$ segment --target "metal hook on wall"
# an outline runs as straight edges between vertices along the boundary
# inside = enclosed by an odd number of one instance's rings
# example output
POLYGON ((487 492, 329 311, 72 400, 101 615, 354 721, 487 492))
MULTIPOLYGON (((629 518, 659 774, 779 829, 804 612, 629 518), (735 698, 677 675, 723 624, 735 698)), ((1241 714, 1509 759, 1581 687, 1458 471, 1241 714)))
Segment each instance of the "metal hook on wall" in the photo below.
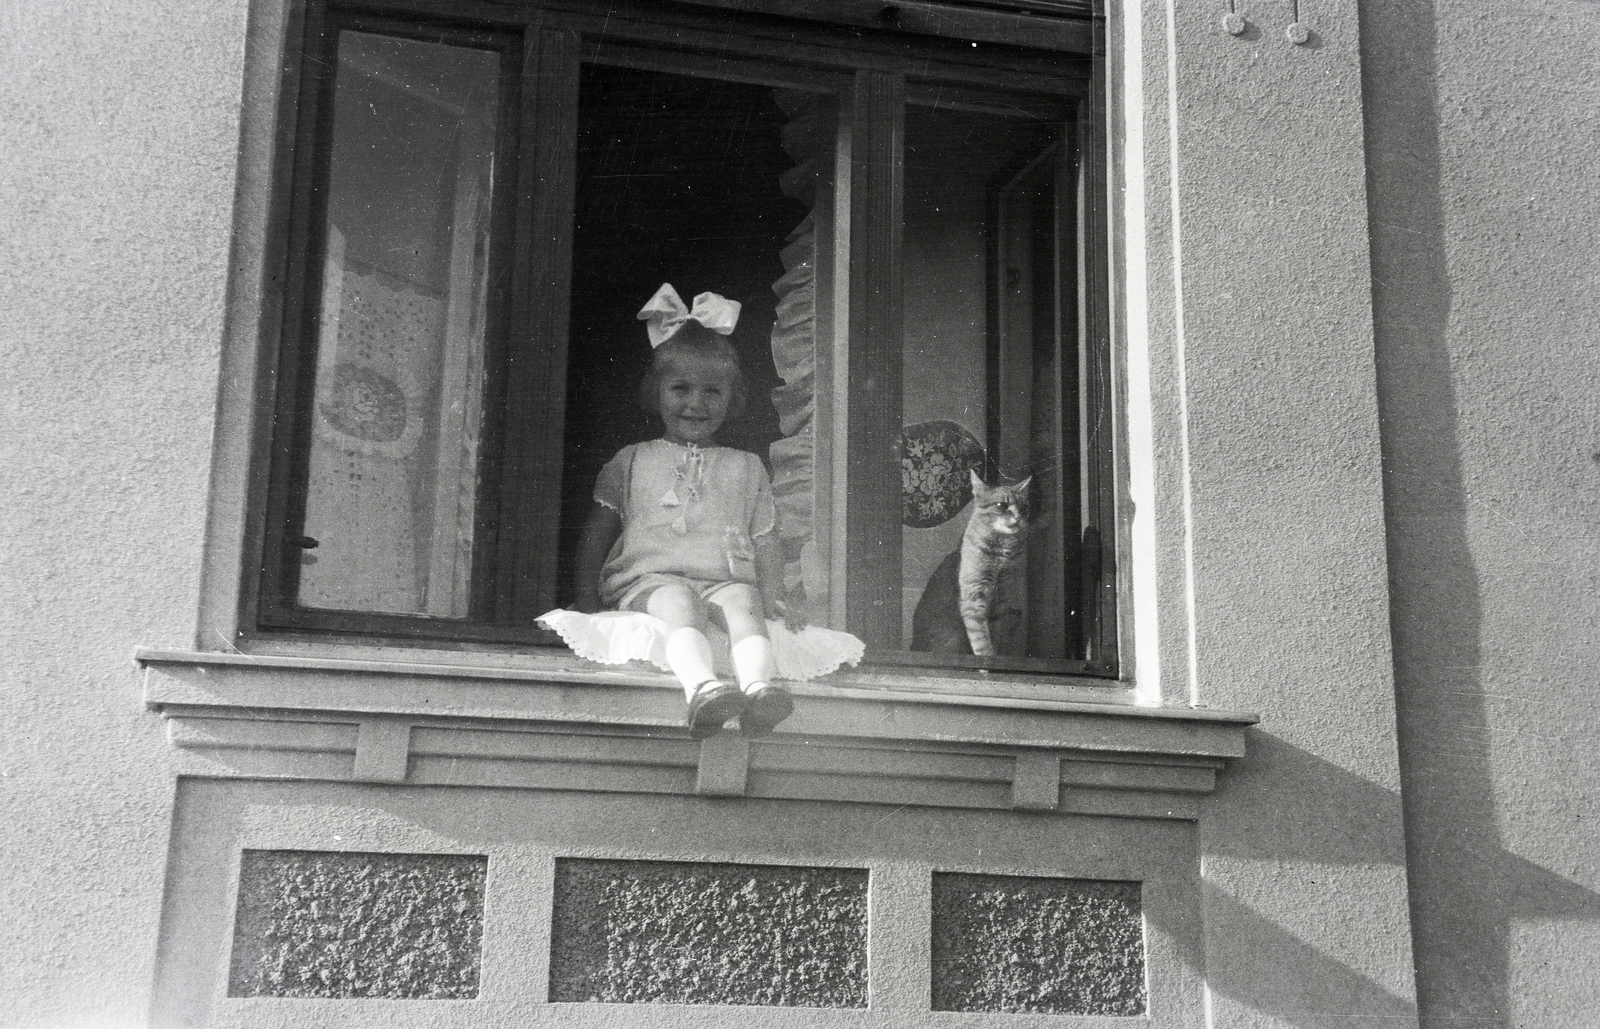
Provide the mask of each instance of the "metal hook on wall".
MULTIPOLYGON (((1312 39, 1311 28, 1301 20, 1300 5, 1299 0, 1291 0, 1291 19, 1285 33, 1288 40, 1295 45, 1305 45, 1312 39)), ((1226 0, 1226 11, 1221 19, 1222 28, 1232 36, 1241 36, 1249 29, 1250 23, 1237 9, 1237 0, 1226 0)))
POLYGON ((1304 45, 1309 42, 1311 35, 1311 29, 1301 21, 1299 6, 1299 0, 1291 0, 1291 21, 1286 30, 1286 36, 1290 42, 1296 45, 1304 45))
POLYGON ((1227 10, 1222 19, 1222 28, 1231 35, 1238 36, 1242 35, 1248 28, 1248 21, 1236 11, 1235 0, 1227 0, 1227 10))

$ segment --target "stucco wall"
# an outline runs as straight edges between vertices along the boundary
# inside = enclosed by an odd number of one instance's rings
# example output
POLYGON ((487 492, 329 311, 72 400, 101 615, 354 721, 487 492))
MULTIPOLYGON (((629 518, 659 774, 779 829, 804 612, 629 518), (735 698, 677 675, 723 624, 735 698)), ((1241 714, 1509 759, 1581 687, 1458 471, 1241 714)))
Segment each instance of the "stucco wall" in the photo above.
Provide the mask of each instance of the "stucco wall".
POLYGON ((1402 764, 1420 1004, 1427 1026, 1592 1026, 1600 999, 1600 746, 1600 700, 1594 676, 1600 659, 1600 265, 1600 193, 1594 164, 1600 131, 1599 4, 1567 0, 1498 5, 1471 0, 1387 0, 1364 3, 1362 26, 1374 283, 1402 764))
POLYGON ((1357 5, 1324 1, 1300 5, 1312 32, 1301 46, 1287 38, 1290 4, 1244 4, 1248 23, 1237 37, 1222 26, 1223 4, 1143 4, 1145 207, 1156 469, 1158 625, 1138 624, 1141 642, 1158 629, 1162 696, 1261 714, 1244 759, 1224 777, 1201 826, 1209 1024, 1227 1029, 1415 1024, 1388 623, 1381 470, 1368 271, 1357 5))
POLYGON ((75 4, 22 0, 0 12, 0 326, 0 413, 0 651, 5 659, 0 765, 5 913, 0 919, 0 990, 5 1023, 18 1026, 114 1026, 143 1023, 151 976, 173 786, 160 721, 145 714, 130 652, 136 644, 188 645, 194 626, 237 145, 244 3, 140 0, 75 4))

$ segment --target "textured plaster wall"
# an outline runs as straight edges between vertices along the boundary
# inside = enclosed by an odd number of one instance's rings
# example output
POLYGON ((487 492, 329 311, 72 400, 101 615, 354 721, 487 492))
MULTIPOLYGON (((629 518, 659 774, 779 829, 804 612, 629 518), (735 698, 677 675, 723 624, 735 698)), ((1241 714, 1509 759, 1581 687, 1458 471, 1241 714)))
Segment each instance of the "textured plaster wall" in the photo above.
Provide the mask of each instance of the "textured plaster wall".
POLYGON ((472 999, 479 993, 487 863, 484 855, 246 850, 241 857, 229 976, 228 996, 354 999, 472 999))
POLYGON ((1054 878, 934 873, 932 895, 932 1004, 933 1010, 1139 1017, 1147 1012, 1145 948, 1139 882, 1099 882, 1054 878))
POLYGON ((600 861, 557 860, 552 917, 550 1000, 581 1002, 793 1006, 821 1008, 865 1008, 867 1004, 868 871, 849 869, 680 862, 600 861))
POLYGON ((128 0, 74 4, 20 0, 0 12, 0 368, 0 653, 5 663, 0 739, 0 875, 0 1004, 6 1024, 21 1026, 116 1026, 143 1022, 151 977, 172 790, 160 721, 144 712, 129 653, 136 644, 188 645, 193 632, 238 133, 238 85, 244 26, 244 3, 128 0))
POLYGON ((1600 696, 1600 545, 1600 180, 1594 168, 1600 131, 1600 5, 1582 0, 1537 0, 1512 6, 1465 0, 1374 0, 1363 4, 1363 49, 1374 282, 1396 668, 1419 998, 1425 1025, 1496 1028, 1593 1025, 1600 1002, 1600 696))

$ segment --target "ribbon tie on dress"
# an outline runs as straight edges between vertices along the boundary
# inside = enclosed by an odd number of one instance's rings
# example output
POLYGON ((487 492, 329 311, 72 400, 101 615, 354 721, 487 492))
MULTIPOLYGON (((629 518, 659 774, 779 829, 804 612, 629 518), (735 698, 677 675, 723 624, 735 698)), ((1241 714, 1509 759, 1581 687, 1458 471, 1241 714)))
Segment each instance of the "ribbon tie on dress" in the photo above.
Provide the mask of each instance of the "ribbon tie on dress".
POLYGON ((670 339, 688 322, 692 320, 721 335, 729 335, 734 331, 741 309, 740 303, 710 292, 704 292, 695 296, 692 309, 686 306, 670 282, 663 284, 637 315, 637 319, 647 321, 647 330, 652 348, 658 347, 670 339))
MULTIPOLYGON (((696 444, 685 444, 686 452, 674 472, 674 483, 663 495, 659 503, 664 507, 683 507, 687 502, 700 500, 700 484, 703 476, 704 453, 696 444), (683 496, 678 495, 681 484, 683 496)), ((680 513, 670 527, 679 535, 687 534, 686 509, 680 513)))

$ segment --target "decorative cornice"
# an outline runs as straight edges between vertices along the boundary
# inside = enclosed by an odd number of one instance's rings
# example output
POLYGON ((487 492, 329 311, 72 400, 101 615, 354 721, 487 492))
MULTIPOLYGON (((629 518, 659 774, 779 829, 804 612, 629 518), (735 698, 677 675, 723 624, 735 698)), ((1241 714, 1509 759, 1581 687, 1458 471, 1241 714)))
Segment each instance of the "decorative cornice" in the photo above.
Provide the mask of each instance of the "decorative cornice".
POLYGON ((915 677, 900 676, 901 690, 813 684, 796 686, 797 713, 772 736, 750 740, 731 732, 696 743, 682 727, 682 692, 670 677, 647 673, 142 650, 134 658, 146 670, 145 703, 168 720, 169 741, 197 760, 185 774, 401 784, 686 794, 1192 819, 1227 761, 1244 755, 1244 729, 1257 719, 1237 713, 1138 707, 1128 703, 1061 702, 920 692, 915 677))

